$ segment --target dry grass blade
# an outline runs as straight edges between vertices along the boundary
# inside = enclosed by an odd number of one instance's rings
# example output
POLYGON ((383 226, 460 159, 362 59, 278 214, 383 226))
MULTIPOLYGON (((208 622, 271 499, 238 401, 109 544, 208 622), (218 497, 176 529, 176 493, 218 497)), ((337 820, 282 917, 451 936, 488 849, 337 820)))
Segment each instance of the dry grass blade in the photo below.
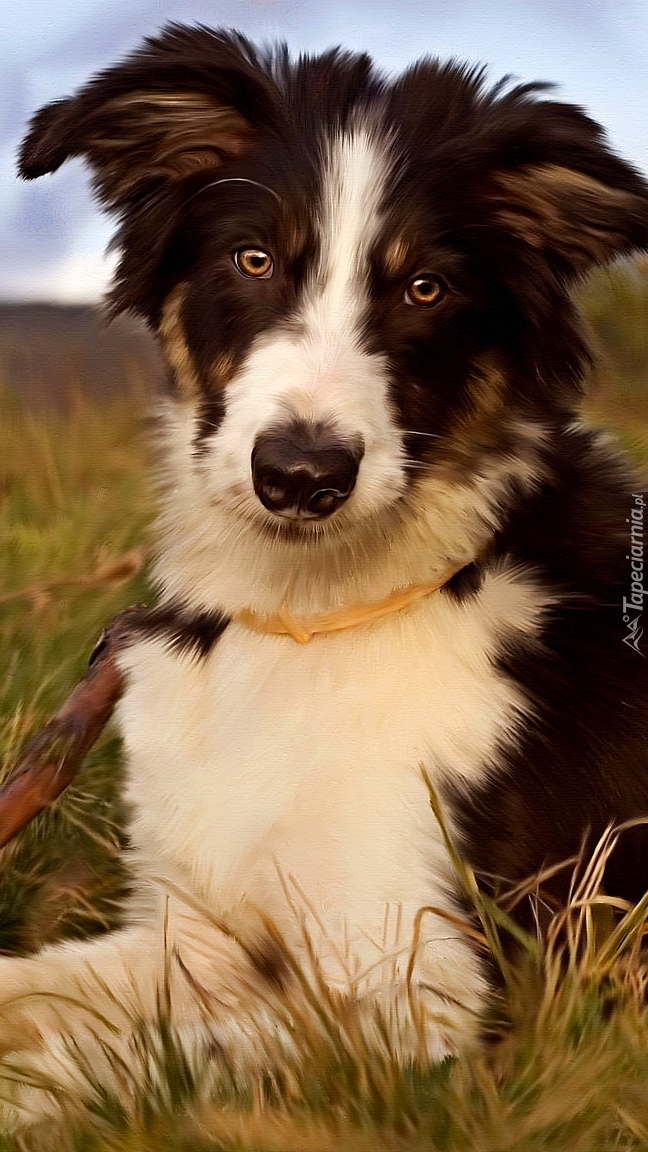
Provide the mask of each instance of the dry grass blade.
POLYGON ((81 589, 94 589, 118 585, 131 579, 142 571, 147 557, 147 550, 140 547, 98 565, 93 571, 76 576, 40 581, 0 596, 0 606, 16 600, 28 599, 32 601, 35 609, 43 608, 52 592, 74 588, 81 589))

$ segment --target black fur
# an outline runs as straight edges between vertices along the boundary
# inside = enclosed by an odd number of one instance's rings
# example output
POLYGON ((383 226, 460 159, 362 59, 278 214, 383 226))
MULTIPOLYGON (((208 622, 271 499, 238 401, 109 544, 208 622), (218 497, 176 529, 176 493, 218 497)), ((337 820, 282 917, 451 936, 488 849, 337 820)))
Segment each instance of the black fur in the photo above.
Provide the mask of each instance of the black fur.
POLYGON ((184 654, 189 654, 199 659, 205 659, 229 623, 229 618, 221 612, 192 612, 180 603, 168 602, 155 608, 141 607, 132 624, 133 635, 137 637, 160 637, 174 650, 184 654))
MULTIPOLYGON (((599 448, 592 435, 581 430, 559 431, 548 455, 553 474, 537 494, 516 504, 496 541, 493 558, 506 556, 536 575, 541 587, 555 590, 556 600, 538 642, 508 648, 500 654, 501 669, 521 685, 535 712, 523 725, 517 751, 503 755, 504 767, 485 788, 468 796, 453 794, 465 833, 464 849, 473 866, 500 892, 546 867, 590 849, 609 825, 648 816, 648 679, 645 652, 625 642, 630 633, 622 602, 630 596, 630 520, 632 508, 648 506, 648 495, 615 456, 599 448)), ((648 889, 648 824, 624 832, 607 869, 606 884, 614 894, 635 901, 648 889)), ((564 902, 573 870, 568 867, 542 886, 548 897, 564 902)), ((531 905, 518 907, 517 914, 529 922, 531 905)), ((634 607, 630 619, 642 612, 634 607)))

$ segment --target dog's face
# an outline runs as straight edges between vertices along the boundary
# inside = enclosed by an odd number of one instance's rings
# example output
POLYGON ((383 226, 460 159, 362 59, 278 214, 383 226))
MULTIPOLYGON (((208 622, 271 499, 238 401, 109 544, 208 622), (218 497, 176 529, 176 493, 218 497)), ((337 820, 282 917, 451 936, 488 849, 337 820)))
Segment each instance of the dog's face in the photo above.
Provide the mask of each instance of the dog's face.
POLYGON ((586 354, 568 294, 569 285, 591 265, 648 243, 648 189, 641 178, 606 149, 599 131, 579 110, 542 99, 530 88, 490 92, 478 72, 424 61, 392 85, 375 76, 366 58, 335 54, 291 64, 283 54, 263 58, 235 35, 172 27, 124 63, 93 80, 78 96, 40 112, 24 145, 21 170, 29 177, 54 169, 72 153, 89 158, 101 199, 121 216, 120 260, 113 306, 142 314, 162 338, 195 469, 208 502, 255 530, 289 538, 351 534, 358 526, 413 509, 425 483, 470 487, 496 471, 520 475, 528 446, 573 408, 586 354))

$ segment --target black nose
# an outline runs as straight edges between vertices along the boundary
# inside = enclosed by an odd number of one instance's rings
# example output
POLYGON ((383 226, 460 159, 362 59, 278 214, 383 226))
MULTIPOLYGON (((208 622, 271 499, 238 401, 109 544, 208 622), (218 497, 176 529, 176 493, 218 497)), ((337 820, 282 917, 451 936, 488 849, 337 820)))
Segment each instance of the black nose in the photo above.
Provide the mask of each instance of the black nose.
POLYGON ((360 461, 364 452, 362 441, 344 441, 327 426, 295 423, 263 433, 256 440, 251 458, 253 483, 255 492, 262 504, 270 511, 287 515, 292 519, 322 519, 332 514, 348 499, 355 485, 360 461))

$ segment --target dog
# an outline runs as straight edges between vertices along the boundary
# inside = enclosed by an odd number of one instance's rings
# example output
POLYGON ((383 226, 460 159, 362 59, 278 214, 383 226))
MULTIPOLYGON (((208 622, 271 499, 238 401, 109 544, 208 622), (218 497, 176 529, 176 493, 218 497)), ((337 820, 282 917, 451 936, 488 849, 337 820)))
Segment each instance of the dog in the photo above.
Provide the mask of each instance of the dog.
MULTIPOLYGON (((190 1037, 207 1027, 230 1062, 257 1068, 264 1034, 295 1044, 279 1006, 290 997, 297 966, 317 962, 318 978, 370 1035, 376 1012, 385 1025, 373 1037, 401 1061, 442 1060, 475 1044, 491 983, 452 862, 453 847, 495 895, 547 869, 548 904, 568 897, 566 870, 553 867, 594 845, 608 827, 648 815, 646 653, 641 648, 644 494, 618 450, 577 417, 590 352, 570 289, 595 265, 648 247, 648 184, 609 149, 601 130, 579 108, 555 101, 542 85, 489 85, 481 68, 424 59, 391 82, 366 57, 337 50, 292 61, 284 47, 261 52, 235 32, 171 25, 125 60, 35 116, 21 152, 20 171, 28 180, 53 171, 72 155, 88 161, 99 201, 116 216, 119 257, 110 308, 142 317, 159 339, 170 374, 157 435, 159 507, 154 575, 160 595, 120 658, 127 685, 118 716, 126 750, 136 893, 119 932, 0 962, 4 1049, 24 1048, 38 1069, 74 1078, 64 1037, 100 1061, 90 1038, 108 1017, 128 1036, 133 1018, 153 1020, 164 980, 174 1021, 190 1037)), ((635 901, 648 887, 648 839, 641 822, 622 835, 605 872, 608 892, 635 901)), ((546 904, 530 899, 517 905, 519 921, 532 928, 546 904)))

